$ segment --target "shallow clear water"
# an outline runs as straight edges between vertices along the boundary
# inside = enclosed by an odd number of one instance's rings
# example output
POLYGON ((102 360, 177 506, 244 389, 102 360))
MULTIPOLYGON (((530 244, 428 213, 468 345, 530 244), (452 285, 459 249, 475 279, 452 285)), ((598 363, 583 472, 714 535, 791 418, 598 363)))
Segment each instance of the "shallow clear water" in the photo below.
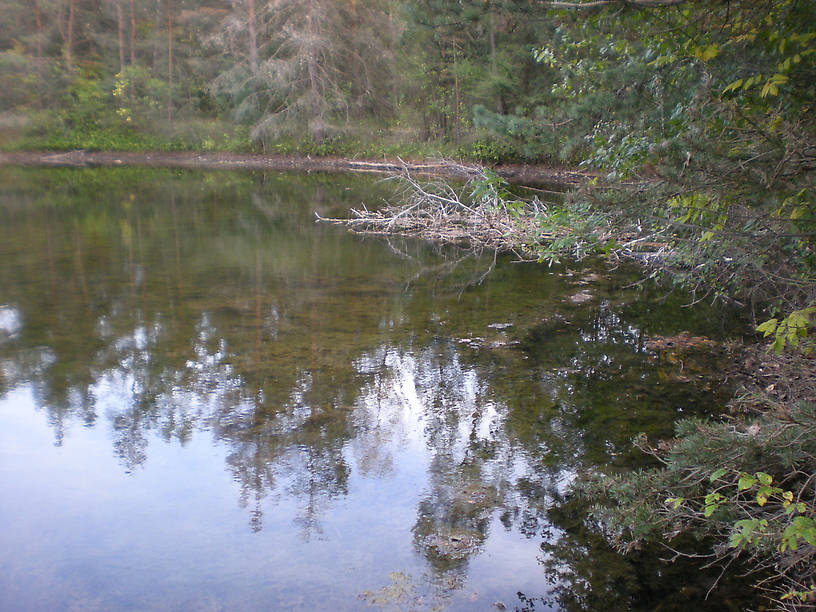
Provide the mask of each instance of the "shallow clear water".
POLYGON ((378 205, 390 192, 388 185, 357 177, 118 170, 0 170, 0 557, 0 610, 453 610, 526 609, 724 609, 723 601, 704 602, 707 574, 661 565, 647 553, 623 560, 584 525, 585 506, 565 497, 569 484, 594 467, 629 468, 643 463, 629 443, 637 432, 666 437, 679 416, 717 414, 727 391, 713 373, 716 357, 705 351, 678 356, 649 347, 648 339, 680 333, 723 335, 720 315, 638 284, 638 271, 579 264, 550 268, 409 241, 366 238, 314 222, 313 213, 342 215, 349 206, 378 205))

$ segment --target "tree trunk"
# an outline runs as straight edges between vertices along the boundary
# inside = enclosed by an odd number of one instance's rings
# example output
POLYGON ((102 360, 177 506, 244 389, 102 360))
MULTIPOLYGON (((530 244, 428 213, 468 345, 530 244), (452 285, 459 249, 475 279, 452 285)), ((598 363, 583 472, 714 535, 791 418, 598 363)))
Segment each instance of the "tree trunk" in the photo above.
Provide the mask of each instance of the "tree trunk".
POLYGON ((172 11, 172 0, 167 0, 167 22, 168 44, 168 93, 167 116, 172 131, 173 115, 173 92, 173 34, 172 11))
POLYGON ((258 66, 258 54, 256 36, 255 0, 247 0, 247 20, 249 44, 248 52, 250 71, 253 76, 257 74, 258 66))
MULTIPOLYGON (((495 83, 498 79, 497 55, 496 36, 496 21, 495 10, 491 6, 489 16, 489 39, 491 58, 491 73, 495 83)), ((496 96, 496 104, 497 112, 504 114, 504 105, 501 93, 499 90, 496 96)))
POLYGON ((492 7, 489 14, 489 39, 491 58, 491 70, 493 75, 495 76, 497 72, 496 47, 495 30, 495 17, 492 7))
POLYGON ((129 5, 130 3, 130 62, 131 66, 135 66, 136 62, 136 29, 135 6, 135 0, 130 0, 129 5))
MULTIPOLYGON (((356 67, 353 73, 358 77, 352 81, 352 90, 354 97, 355 117, 359 120, 363 117, 363 112, 365 92, 368 88, 367 83, 367 76, 362 53, 356 56, 356 67)), ((359 22, 357 11, 357 0, 350 0, 351 36, 351 40, 352 48, 357 49, 359 44, 358 35, 359 22)), ((347 112, 347 124, 348 122, 348 110, 347 112)))
POLYGON ((39 74, 42 75, 43 69, 42 42, 43 42, 42 13, 37 0, 34 0, 34 4, 37 32, 36 44, 37 64, 37 69, 39 74))
POLYGON ((152 73, 154 77, 159 77, 159 50, 161 26, 161 0, 155 0, 154 13, 155 33, 152 37, 152 73))
POLYGON ((75 10, 75 0, 69 0, 68 20, 67 27, 67 33, 64 40, 63 54, 65 59, 66 67, 70 72, 73 68, 73 34, 75 10))
POLYGON ((117 27, 120 68, 120 73, 124 73, 125 63, 125 53, 124 30, 124 23, 121 2, 121 0, 116 0, 117 27))
POLYGON ((313 41, 317 34, 317 27, 314 23, 313 4, 309 2, 306 18, 306 30, 310 39, 307 50, 307 67, 312 109, 312 131, 313 137, 317 144, 322 144, 324 137, 323 114, 323 97, 322 86, 316 50, 315 45, 313 41))
POLYGON ((460 92, 457 65, 457 59, 456 44, 454 41, 453 47, 454 84, 454 134, 455 142, 457 146, 460 144, 460 121, 459 117, 460 107, 460 92))
MULTIPOLYGON (((392 49, 397 49, 398 37, 396 28, 394 22, 394 0, 389 1, 389 25, 391 32, 391 43, 392 49)), ((399 108, 399 91, 398 80, 395 73, 391 77, 391 86, 392 104, 395 111, 399 108)))

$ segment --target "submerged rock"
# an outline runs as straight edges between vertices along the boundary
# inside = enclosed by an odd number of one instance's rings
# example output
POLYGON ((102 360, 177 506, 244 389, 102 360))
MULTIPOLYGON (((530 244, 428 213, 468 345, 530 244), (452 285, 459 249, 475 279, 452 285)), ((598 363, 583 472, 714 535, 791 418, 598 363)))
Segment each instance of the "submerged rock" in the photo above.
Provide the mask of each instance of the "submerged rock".
POLYGON ((454 559, 465 559, 479 550, 480 545, 484 538, 483 534, 474 530, 452 528, 443 533, 436 533, 425 536, 422 541, 423 548, 441 558, 454 559))
POLYGON ((644 347, 648 350, 660 351, 667 350, 679 350, 717 345, 714 341, 706 337, 691 336, 688 332, 682 332, 675 336, 652 336, 645 342, 644 347))
POLYGON ((584 303, 590 300, 594 297, 589 291, 581 291, 569 297, 570 301, 575 304, 579 304, 584 303))

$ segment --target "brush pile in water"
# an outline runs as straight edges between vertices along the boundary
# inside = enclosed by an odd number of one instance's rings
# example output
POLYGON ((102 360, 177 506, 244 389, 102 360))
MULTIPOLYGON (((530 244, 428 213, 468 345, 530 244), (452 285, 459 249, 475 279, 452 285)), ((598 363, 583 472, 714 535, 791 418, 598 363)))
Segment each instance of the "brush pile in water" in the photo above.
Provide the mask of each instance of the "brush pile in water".
POLYGON ((521 201, 505 190, 506 183, 492 171, 485 169, 469 179, 459 193, 450 185, 442 181, 419 183, 404 166, 399 174, 386 180, 396 180, 400 185, 397 195, 398 204, 388 204, 379 210, 352 209, 349 219, 334 219, 317 216, 318 220, 345 225, 352 231, 359 233, 409 236, 448 243, 466 244, 475 247, 517 252, 520 257, 531 258, 532 244, 552 237, 543 233, 536 221, 536 216, 546 208, 537 198, 521 201))

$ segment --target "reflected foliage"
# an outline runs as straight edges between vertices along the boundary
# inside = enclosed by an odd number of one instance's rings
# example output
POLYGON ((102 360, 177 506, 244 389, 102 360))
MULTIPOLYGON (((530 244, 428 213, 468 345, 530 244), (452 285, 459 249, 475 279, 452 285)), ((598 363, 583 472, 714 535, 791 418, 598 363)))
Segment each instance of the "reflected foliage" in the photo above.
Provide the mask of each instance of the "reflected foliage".
POLYGON ((518 609, 543 609, 545 602, 572 609, 604 600, 630 605, 641 596, 652 602, 675 586, 643 587, 660 572, 653 555, 626 560, 611 552, 584 522, 585 510, 566 497, 567 485, 595 466, 642 466, 629 443, 635 432, 667 437, 678 414, 706 415, 715 411, 725 390, 713 374, 717 355, 671 357, 649 348, 648 337, 687 330, 715 337, 724 333, 722 320, 703 308, 677 309, 682 297, 659 301, 647 286, 632 286, 638 271, 608 271, 592 263, 579 270, 512 264, 501 259, 489 276, 494 254, 466 254, 422 243, 365 239, 313 222, 313 210, 328 214, 351 204, 379 202, 384 186, 367 180, 337 177, 103 170, 47 172, 2 170, 0 233, 0 395, 28 384, 53 427, 56 444, 68 444, 67 423, 109 428, 115 456, 131 472, 150 461, 150 446, 162 442, 184 445, 195 435, 209 435, 226 450, 226 463, 253 531, 264 529, 264 514, 283 497, 297 501, 293 521, 305 539, 324 537, 321 519, 348 494, 353 473, 369 479, 391 478, 401 457, 418 456, 427 471, 411 532, 415 551, 424 558, 439 593, 461 590, 471 561, 483 552, 494 529, 517 532, 530 541, 541 542, 541 593, 519 594, 518 609), (579 291, 592 298, 579 305, 569 298, 579 291))

